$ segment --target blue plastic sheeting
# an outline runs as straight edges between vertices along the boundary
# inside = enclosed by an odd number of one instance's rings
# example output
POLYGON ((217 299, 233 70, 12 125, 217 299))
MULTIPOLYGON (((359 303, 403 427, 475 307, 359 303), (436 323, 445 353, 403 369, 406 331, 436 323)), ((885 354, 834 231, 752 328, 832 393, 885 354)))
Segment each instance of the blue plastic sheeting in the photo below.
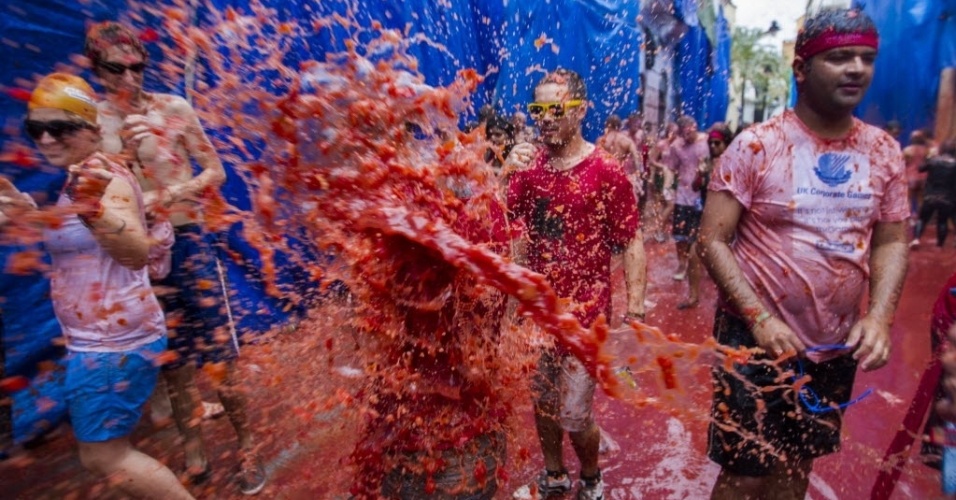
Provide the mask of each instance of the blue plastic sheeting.
POLYGON ((698 8, 698 0, 674 0, 674 16, 680 21, 688 27, 695 27, 699 25, 697 10, 698 8))
POLYGON ((639 3, 632 0, 607 0, 599 2, 565 1, 507 2, 502 33, 497 37, 502 43, 491 46, 503 51, 500 72, 493 77, 496 83, 493 99, 500 109, 509 114, 523 109, 533 98, 533 88, 545 72, 561 67, 578 72, 586 82, 592 107, 589 111, 584 124, 585 139, 594 140, 602 134, 604 121, 611 113, 625 117, 639 108, 640 59, 642 32, 637 23, 639 3))
MULTIPOLYGON (((634 0, 506 2, 482 1, 443 3, 421 0, 297 2, 275 0, 266 2, 280 19, 305 20, 332 13, 349 14, 364 26, 374 19, 387 27, 424 35, 434 43, 418 42, 411 48, 428 85, 447 85, 459 69, 472 67, 489 76, 473 98, 476 107, 486 101, 496 102, 507 113, 523 107, 540 72, 562 66, 581 72, 587 80, 594 103, 585 130, 591 140, 600 133, 601 123, 611 111, 624 115, 638 109, 640 31, 636 24, 639 5, 634 0), (541 36, 553 38, 539 48, 533 42, 541 36)), ((48 284, 42 276, 0 276, 0 295, 3 299, 8 375, 34 376, 31 387, 14 395, 15 437, 19 442, 62 420, 65 415, 59 371, 34 378, 38 361, 60 358, 63 349, 53 345, 60 332, 51 310, 48 284)), ((33 76, 52 72, 58 63, 81 51, 87 22, 113 19, 126 8, 124 0, 94 0, 86 2, 44 0, 5 6, 0 24, 5 39, 22 45, 0 44, 0 60, 8 61, 2 84, 28 87, 33 76)), ((231 293, 231 303, 240 333, 257 333, 284 321, 297 304, 265 296, 258 253, 240 237, 241 227, 233 227, 224 237, 226 249, 241 259, 223 258, 231 293)), ((24 191, 39 194, 40 201, 54 199, 63 182, 63 174, 46 166, 27 170, 13 165, 0 165, 0 173, 10 178, 24 191)), ((309 59, 323 60, 327 51, 342 51, 345 32, 339 26, 299 39, 286 63, 309 59)), ((286 256, 279 253, 280 285, 302 291, 314 287, 307 275, 286 256)), ((227 164, 227 180, 221 191, 230 202, 241 209, 250 207, 247 187, 234 168, 227 164)), ((19 124, 25 113, 25 104, 0 94, 0 114, 4 123, 19 124)), ((147 90, 183 94, 182 82, 162 82, 147 72, 147 90)), ((289 240, 308 259, 324 258, 302 240, 289 240)), ((217 11, 232 6, 246 10, 247 2, 215 0, 211 4, 217 11)), ((209 9, 201 8, 197 13, 198 26, 208 28, 209 9)), ((0 247, 0 261, 21 249, 0 247)), ((156 27, 160 24, 147 16, 137 27, 156 27)), ((160 55, 155 44, 149 46, 154 63, 160 55)))
POLYGON ((856 113, 865 121, 880 125, 892 120, 899 120, 904 130, 904 140, 909 131, 930 127, 935 116, 941 69, 956 66, 956 0, 867 0, 857 3, 876 22, 880 35, 880 46, 873 83, 856 113))
POLYGON ((707 109, 707 125, 725 121, 730 103, 730 79, 732 67, 731 55, 732 43, 732 34, 727 20, 721 7, 718 12, 715 28, 716 36, 716 46, 713 51, 712 64, 713 71, 707 109))
POLYGON ((717 34, 717 47, 713 47, 703 27, 696 23, 696 11, 690 16, 685 7, 684 17, 694 22, 677 44, 677 56, 674 62, 680 102, 681 113, 694 117, 700 127, 705 128, 717 122, 725 122, 729 101, 730 49, 731 37, 726 19, 721 8, 715 26, 717 34))
POLYGON ((678 95, 680 100, 681 114, 693 116, 702 128, 710 125, 706 122, 708 111, 706 104, 710 89, 710 79, 709 74, 711 70, 710 61, 711 46, 704 29, 699 26, 691 26, 679 42, 677 48, 677 58, 674 64, 678 79, 678 95))

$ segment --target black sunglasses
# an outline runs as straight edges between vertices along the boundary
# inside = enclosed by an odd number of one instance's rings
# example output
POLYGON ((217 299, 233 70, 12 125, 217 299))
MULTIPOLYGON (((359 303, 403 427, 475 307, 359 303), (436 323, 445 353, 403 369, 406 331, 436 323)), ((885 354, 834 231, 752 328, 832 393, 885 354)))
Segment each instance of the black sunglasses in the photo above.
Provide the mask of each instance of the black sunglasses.
POLYGON ((37 141, 42 137, 44 133, 49 133, 55 140, 60 141, 64 136, 71 135, 83 129, 93 129, 92 125, 85 122, 70 120, 57 120, 47 121, 25 120, 24 127, 25 132, 32 140, 37 141))
POLYGON ((99 62, 97 66, 115 75, 122 75, 128 70, 137 73, 141 73, 146 69, 146 62, 141 62, 128 65, 112 62, 99 62))

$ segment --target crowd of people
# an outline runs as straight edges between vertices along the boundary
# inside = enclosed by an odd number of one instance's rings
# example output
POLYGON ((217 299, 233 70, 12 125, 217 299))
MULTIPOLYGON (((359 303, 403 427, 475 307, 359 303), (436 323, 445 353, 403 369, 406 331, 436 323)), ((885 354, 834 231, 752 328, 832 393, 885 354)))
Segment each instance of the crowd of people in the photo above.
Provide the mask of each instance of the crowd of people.
MULTIPOLYGON (((956 212, 956 146, 951 140, 936 146, 919 131, 904 151, 889 133, 852 117, 872 79, 879 40, 873 21, 855 9, 826 9, 808 19, 797 40, 793 68, 799 98, 794 109, 735 133, 721 122, 702 132, 693 117, 681 116, 662 127, 638 114, 606 117, 604 134, 594 143, 585 140, 581 127, 589 108, 589 91, 581 75, 565 68, 549 72, 534 87, 526 109, 508 116, 483 107, 477 124, 489 143, 484 159, 497 175, 515 239, 513 260, 544 276, 583 327, 612 314, 612 258, 622 255, 626 301, 623 320, 644 322, 649 306, 645 242, 673 242, 677 265, 672 277, 689 285, 677 309, 697 308, 706 273, 720 290, 713 334, 722 347, 751 350, 751 361, 716 366, 707 455, 722 468, 712 498, 804 498, 815 458, 839 451, 843 411, 849 408, 856 369, 875 370, 887 363, 891 351, 890 330, 906 272, 909 247, 915 247, 935 214, 940 247, 956 212), (809 384, 798 386, 779 383, 781 365, 809 375, 809 384)), ((211 233, 204 227, 201 200, 224 181, 224 169, 190 104, 180 97, 143 91, 143 73, 150 61, 140 40, 125 26, 107 21, 89 29, 85 52, 106 98, 99 102, 87 81, 58 72, 41 79, 29 99, 25 131, 49 164, 67 170, 68 181, 56 204, 64 222, 42 234, 52 257, 52 301, 69 349, 66 383, 70 417, 83 465, 100 475, 116 477, 123 491, 138 497, 192 498, 179 478, 193 485, 208 480, 211 470, 199 424, 204 406, 196 387, 197 365, 214 362, 224 367, 217 394, 237 436, 236 481, 243 494, 258 494, 266 483, 236 365, 238 346, 230 327, 211 233), (183 440, 186 464, 181 475, 133 448, 129 438, 148 399, 158 408, 166 397, 183 440)), ((596 380, 576 356, 559 346, 543 349, 533 382, 535 423, 545 469, 514 498, 542 498, 571 491, 574 480, 562 452, 567 433, 579 464, 577 499, 606 498, 599 460, 601 434, 592 411, 596 380)), ((26 218, 40 210, 34 200, 0 178, 0 225, 26 218)), ((941 386, 942 416, 948 418, 955 385, 949 377, 941 386)))

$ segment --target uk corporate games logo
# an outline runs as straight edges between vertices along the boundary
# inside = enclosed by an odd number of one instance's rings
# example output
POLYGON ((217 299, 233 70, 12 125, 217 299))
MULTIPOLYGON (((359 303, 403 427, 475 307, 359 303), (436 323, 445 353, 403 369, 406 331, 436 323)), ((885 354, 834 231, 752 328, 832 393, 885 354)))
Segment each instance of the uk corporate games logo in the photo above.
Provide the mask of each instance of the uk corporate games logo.
POLYGON ((814 170, 814 172, 820 180, 830 187, 836 187, 849 181, 853 173, 845 167, 851 158, 849 155, 833 153, 825 153, 818 158, 818 163, 814 170))

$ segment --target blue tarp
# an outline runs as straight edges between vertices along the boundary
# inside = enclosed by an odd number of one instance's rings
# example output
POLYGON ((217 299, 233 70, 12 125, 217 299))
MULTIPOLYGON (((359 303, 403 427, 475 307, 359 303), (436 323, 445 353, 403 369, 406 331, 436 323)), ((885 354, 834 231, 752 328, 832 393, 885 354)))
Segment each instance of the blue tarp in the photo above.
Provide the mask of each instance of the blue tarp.
POLYGON ((504 11, 504 25, 499 37, 502 54, 500 73, 492 77, 496 83, 493 98, 507 114, 523 109, 531 99, 533 86, 543 75, 544 71, 562 67, 576 71, 585 79, 592 105, 584 124, 584 136, 593 141, 602 134, 604 120, 612 113, 625 117, 639 107, 640 59, 642 32, 637 20, 640 9, 638 1, 608 0, 598 2, 562 1, 508 2, 504 11))
POLYGON ((931 127, 935 116, 941 69, 956 66, 956 0, 867 0, 855 2, 876 22, 881 38, 874 80, 857 113, 865 121, 880 125, 892 120, 900 121, 904 130, 904 139, 909 131, 931 127))
POLYGON ((713 51, 712 64, 712 72, 709 98, 707 100, 707 117, 705 121, 708 126, 714 123, 726 121, 727 113, 730 102, 730 78, 732 67, 731 55, 732 35, 728 22, 721 7, 718 12, 717 20, 715 25, 716 39, 716 46, 713 51))
POLYGON ((729 89, 731 42, 729 27, 722 8, 718 11, 715 27, 715 47, 708 38, 705 29, 698 21, 695 2, 685 0, 675 2, 675 11, 680 19, 687 25, 687 33, 678 41, 674 70, 677 76, 677 87, 681 113, 695 118, 700 128, 704 129, 715 123, 725 121, 729 104, 729 89))
MULTIPOLYGON (((579 71, 587 80, 594 104, 585 127, 589 139, 596 138, 608 113, 625 115, 638 109, 640 32, 637 22, 639 3, 633 0, 516 2, 503 0, 442 3, 425 0, 344 1, 306 2, 273 0, 262 3, 277 10, 276 16, 292 20, 311 19, 318 15, 351 13, 361 25, 378 19, 384 26, 424 35, 436 43, 418 43, 412 50, 428 85, 447 85, 459 69, 472 67, 489 76, 474 97, 475 106, 494 101, 505 113, 520 109, 530 98, 530 87, 543 71, 562 66, 579 71), (547 42, 538 46, 533 42, 539 38, 547 42)), ((0 60, 4 63, 0 84, 9 87, 28 86, 33 77, 54 71, 57 64, 80 52, 87 23, 115 18, 126 8, 123 0, 42 0, 20 3, 0 18, 0 31, 8 43, 0 44, 0 60)), ((63 350, 53 345, 60 332, 48 300, 49 286, 41 275, 17 277, 6 274, 0 276, 7 374, 35 377, 38 361, 60 358, 63 350)), ((265 296, 257 252, 240 237, 239 228, 233 228, 224 238, 227 249, 241 256, 241 262, 223 258, 232 294, 231 300, 240 332, 260 332, 286 319, 289 302, 265 296)), ((31 387, 14 395, 15 436, 20 442, 65 418, 58 378, 47 376, 45 381, 35 378, 31 387)), ((30 169, 0 163, 0 174, 12 178, 20 189, 39 194, 41 199, 53 199, 63 182, 63 175, 47 166, 30 169)), ((300 38, 289 57, 322 60, 326 52, 343 50, 341 27, 300 38)), ((227 165, 227 181, 221 191, 238 208, 249 208, 247 187, 231 165, 227 165)), ((23 119, 25 104, 4 93, 0 98, 0 114, 4 123, 15 126, 23 119)), ((297 267, 279 255, 282 283, 294 287, 312 287, 297 267)), ((183 94, 183 81, 164 82, 147 73, 146 89, 183 94)), ((243 10, 247 2, 215 0, 210 4, 215 10, 233 6, 243 10)), ((158 28, 159 23, 148 17, 136 23, 138 28, 158 28)), ((200 27, 207 24, 209 9, 204 7, 196 13, 200 27)), ((1 247, 0 261, 4 261, 20 248, 1 247)), ((155 44, 150 46, 153 61, 160 56, 155 44)), ((309 253, 307 242, 292 240, 309 253)))

